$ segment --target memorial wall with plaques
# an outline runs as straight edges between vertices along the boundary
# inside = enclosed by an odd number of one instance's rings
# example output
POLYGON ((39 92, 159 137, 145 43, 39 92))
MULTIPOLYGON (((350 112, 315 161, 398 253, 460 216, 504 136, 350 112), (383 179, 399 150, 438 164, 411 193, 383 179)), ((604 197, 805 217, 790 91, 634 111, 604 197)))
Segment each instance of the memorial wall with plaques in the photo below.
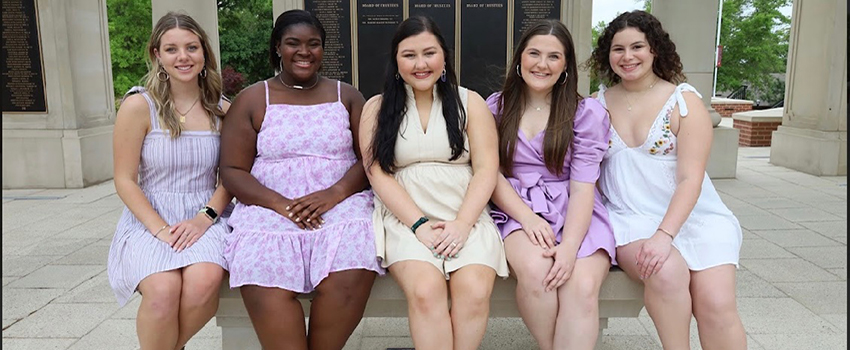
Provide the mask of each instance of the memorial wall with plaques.
POLYGON ((2 0, 2 43, 0 43, 0 59, 4 63, 0 72, 0 82, 2 93, 2 112, 26 112, 47 113, 47 106, 45 93, 43 64, 36 6, 36 0, 2 0))
POLYGON ((304 0, 304 8, 315 14, 325 27, 327 36, 322 74, 351 84, 360 90, 367 99, 381 92, 386 73, 386 61, 391 58, 391 41, 397 25, 409 16, 424 15, 435 20, 454 55, 454 64, 459 77, 460 84, 473 90, 485 97, 500 88, 506 67, 511 57, 514 43, 518 42, 521 32, 538 20, 548 18, 561 20, 562 0, 304 0))

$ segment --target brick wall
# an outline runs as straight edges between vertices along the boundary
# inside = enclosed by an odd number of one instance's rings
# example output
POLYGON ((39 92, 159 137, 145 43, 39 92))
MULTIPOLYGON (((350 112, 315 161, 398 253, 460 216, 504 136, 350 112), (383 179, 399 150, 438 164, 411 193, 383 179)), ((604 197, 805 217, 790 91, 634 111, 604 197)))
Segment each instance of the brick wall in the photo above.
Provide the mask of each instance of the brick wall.
POLYGON ((739 130, 739 146, 754 147, 769 147, 771 144, 771 140, 772 132, 778 129, 781 124, 781 120, 777 122, 753 122, 735 119, 733 122, 733 127, 739 130))
POLYGON ((712 103, 711 106, 723 117, 731 117, 733 113, 749 111, 752 110, 752 104, 744 104, 738 103, 734 104, 718 103, 712 103))

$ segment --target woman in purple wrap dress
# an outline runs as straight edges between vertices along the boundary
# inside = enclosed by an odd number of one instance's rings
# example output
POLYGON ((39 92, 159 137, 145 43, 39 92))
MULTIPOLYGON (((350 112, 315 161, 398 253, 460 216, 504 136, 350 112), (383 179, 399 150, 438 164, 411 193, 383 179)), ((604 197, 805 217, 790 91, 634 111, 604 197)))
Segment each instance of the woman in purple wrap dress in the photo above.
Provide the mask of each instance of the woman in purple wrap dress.
POLYGON ((615 244, 607 213, 595 184, 600 173, 600 163, 608 145, 609 123, 607 112, 598 101, 591 98, 582 99, 577 92, 576 56, 570 34, 562 23, 552 20, 540 21, 524 33, 516 49, 502 92, 491 95, 487 101, 498 122, 500 157, 502 172, 491 200, 497 207, 492 214, 504 240, 507 259, 518 280, 517 300, 521 316, 542 350, 561 349, 593 349, 598 335, 598 293, 611 265, 615 263, 615 244))

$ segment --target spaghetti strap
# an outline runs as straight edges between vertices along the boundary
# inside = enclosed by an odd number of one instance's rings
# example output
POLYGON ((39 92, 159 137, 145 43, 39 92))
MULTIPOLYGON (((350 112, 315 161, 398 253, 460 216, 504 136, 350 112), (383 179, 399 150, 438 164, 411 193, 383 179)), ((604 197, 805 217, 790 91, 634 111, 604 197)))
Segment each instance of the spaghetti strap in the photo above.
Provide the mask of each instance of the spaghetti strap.
POLYGON ((337 88, 338 102, 341 102, 341 84, 339 80, 337 82, 337 88))
POLYGON ((597 99, 601 104, 607 108, 606 102, 605 99, 604 94, 607 89, 607 87, 603 84, 599 84, 598 87, 597 99))
POLYGON ((679 113, 682 118, 687 117, 689 112, 686 103, 682 94, 683 91, 687 91, 695 93, 700 99, 702 96, 694 87, 686 83, 682 83, 676 87, 673 93, 678 104, 680 113, 679 113))
POLYGON ((146 91, 142 91, 141 94, 144 97, 148 104, 151 124, 151 130, 157 130, 161 129, 159 122, 159 118, 157 116, 156 109, 152 99, 146 91))
POLYGON ((265 94, 265 106, 268 107, 269 105, 269 97, 268 82, 264 80, 265 94))

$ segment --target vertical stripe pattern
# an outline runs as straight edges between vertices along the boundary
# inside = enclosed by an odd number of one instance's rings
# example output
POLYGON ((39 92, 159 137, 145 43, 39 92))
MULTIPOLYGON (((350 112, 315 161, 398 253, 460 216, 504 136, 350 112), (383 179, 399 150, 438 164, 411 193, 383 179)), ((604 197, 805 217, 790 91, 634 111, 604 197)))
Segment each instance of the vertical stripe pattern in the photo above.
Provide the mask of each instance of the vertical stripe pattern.
MULTIPOLYGON (((183 131, 178 138, 172 139, 168 130, 161 129, 154 104, 143 89, 133 88, 142 93, 149 105, 152 131, 144 138, 140 159, 138 184, 156 212, 171 225, 193 218, 210 199, 215 189, 218 170, 220 136, 217 131, 183 131)), ((108 272, 110 284, 121 306, 126 304, 144 278, 155 273, 182 268, 195 263, 208 262, 227 268, 223 255, 224 239, 229 230, 226 221, 231 208, 227 208, 222 214, 220 220, 210 227, 192 247, 177 253, 167 244, 155 238, 149 230, 125 207, 117 226, 108 257, 108 272)))

